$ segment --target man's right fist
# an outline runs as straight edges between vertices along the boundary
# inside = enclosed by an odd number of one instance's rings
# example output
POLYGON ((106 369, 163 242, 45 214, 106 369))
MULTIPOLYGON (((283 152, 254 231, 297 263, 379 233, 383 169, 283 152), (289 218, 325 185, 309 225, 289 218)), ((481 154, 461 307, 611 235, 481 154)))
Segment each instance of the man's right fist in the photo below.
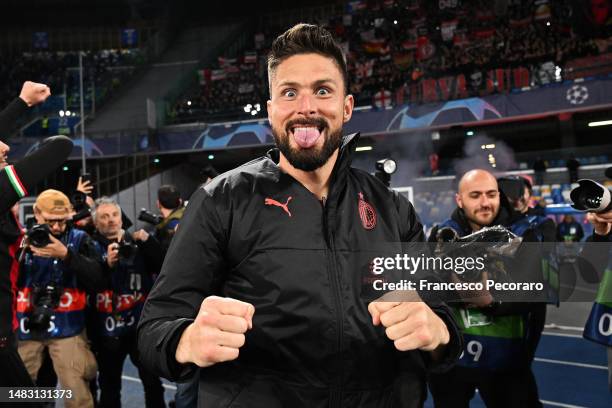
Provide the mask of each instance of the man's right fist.
POLYGON ((245 344, 245 332, 252 328, 252 320, 255 310, 254 305, 234 299, 211 296, 204 299, 194 322, 187 327, 182 334, 175 354, 176 360, 180 363, 193 363, 201 367, 211 366, 216 363, 234 360, 239 357, 239 348, 245 344))
POLYGON ((47 85, 43 84, 26 81, 23 85, 19 97, 30 107, 34 106, 45 101, 51 94, 50 89, 47 85))

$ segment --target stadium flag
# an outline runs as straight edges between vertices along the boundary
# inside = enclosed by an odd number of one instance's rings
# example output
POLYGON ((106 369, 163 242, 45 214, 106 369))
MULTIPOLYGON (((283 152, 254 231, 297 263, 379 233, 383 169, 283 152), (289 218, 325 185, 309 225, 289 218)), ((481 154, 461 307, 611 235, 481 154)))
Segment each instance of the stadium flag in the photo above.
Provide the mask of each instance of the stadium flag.
POLYGON ((546 3, 542 4, 539 5, 536 9, 534 15, 534 19, 537 20, 547 20, 551 18, 551 11, 550 6, 547 1, 546 3))
POLYGON ((235 74, 240 72, 240 68, 238 66, 234 65, 225 65, 223 68, 226 74, 235 74))
POLYGON ((459 21, 456 19, 454 19, 449 21, 445 21, 441 23, 441 34, 443 41, 444 41, 448 42, 453 40, 459 21))
POLYGON ((519 89, 521 88, 530 86, 530 74, 529 70, 523 67, 522 67, 512 69, 513 83, 513 88, 519 89))
POLYGON ((417 42, 409 39, 410 40, 407 40, 403 41, 401 45, 404 50, 416 50, 417 48, 417 42))
POLYGON ((376 40, 364 42, 363 44, 363 48, 366 53, 384 55, 389 54, 390 50, 389 46, 384 39, 376 39, 376 40))
POLYGON ((496 31, 495 28, 484 28, 486 29, 481 29, 474 32, 474 37, 478 39, 482 39, 483 40, 488 39, 494 36, 496 31))
POLYGON ((420 36, 417 41, 417 49, 416 56, 419 61, 428 59, 434 56, 436 50, 435 45, 431 42, 427 36, 420 36))
POLYGON ((375 63, 375 59, 372 59, 364 63, 356 63, 355 68, 355 74, 358 79, 369 77, 371 77, 373 73, 373 67, 375 63))
POLYGON ((410 53, 403 52, 405 53, 395 53, 393 57, 394 64, 398 67, 398 68, 403 69, 407 68, 413 63, 414 57, 413 53, 409 52, 410 53))
POLYGON ((381 90, 374 94, 373 101, 374 101, 374 105, 378 108, 385 108, 391 106, 392 102, 392 97, 391 92, 387 90, 381 89, 381 90))
POLYGON ((241 83, 238 88, 238 92, 241 94, 245 94, 252 93, 254 90, 254 86, 253 84, 245 83, 241 83))
POLYGON ((216 81, 226 79, 227 75, 224 69, 216 69, 211 71, 210 78, 211 81, 216 81))
POLYGON ((347 3, 347 12, 352 14, 358 11, 365 10, 367 7, 366 1, 362 0, 358 0, 356 1, 352 1, 347 3))
POLYGON ((206 85, 206 83, 210 80, 211 76, 211 72, 210 69, 203 69, 197 71, 199 81, 200 85, 206 85))
POLYGON ((222 57, 218 57, 218 62, 220 66, 221 67, 225 67, 229 65, 233 65, 236 64, 237 60, 237 58, 230 58, 222 57))
POLYGON ((243 58, 243 62, 246 64, 255 64, 257 61, 257 55, 256 51, 246 51, 243 58))
POLYGON ((453 38, 453 42, 454 46, 461 47, 465 47, 469 45, 470 41, 468 37, 467 32, 465 29, 455 30, 455 34, 453 38))
POLYGON ((522 19, 510 19, 509 23, 511 28, 518 28, 527 26, 531 24, 532 18, 531 16, 528 16, 522 19))

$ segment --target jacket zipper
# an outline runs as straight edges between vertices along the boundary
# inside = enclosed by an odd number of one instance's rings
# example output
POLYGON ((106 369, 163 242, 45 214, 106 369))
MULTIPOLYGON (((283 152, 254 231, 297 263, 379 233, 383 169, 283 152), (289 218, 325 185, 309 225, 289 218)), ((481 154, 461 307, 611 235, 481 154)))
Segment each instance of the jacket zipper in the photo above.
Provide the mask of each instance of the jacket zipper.
POLYGON ((335 238, 332 229, 329 227, 327 209, 325 206, 327 199, 323 197, 322 202, 324 209, 323 214, 324 218, 323 222, 329 250, 328 255, 330 267, 332 290, 335 312, 337 336, 336 350, 339 361, 336 379, 332 387, 330 399, 330 407, 341 407, 342 397, 342 391, 341 387, 343 375, 343 365, 341 352, 343 341, 343 315, 341 282, 336 263, 335 250, 335 238))

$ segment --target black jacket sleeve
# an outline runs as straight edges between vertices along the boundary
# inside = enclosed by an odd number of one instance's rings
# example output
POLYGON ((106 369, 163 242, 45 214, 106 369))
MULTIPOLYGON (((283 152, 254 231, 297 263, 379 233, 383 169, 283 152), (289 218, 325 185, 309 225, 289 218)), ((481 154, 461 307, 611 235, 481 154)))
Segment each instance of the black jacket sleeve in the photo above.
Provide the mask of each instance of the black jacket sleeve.
POLYGON ((12 129, 15 122, 19 116, 20 116, 28 110, 28 107, 25 101, 18 97, 17 96, 0 114, 0 134, 4 137, 8 135, 12 129))
POLYGON ((176 348, 183 331, 194 320, 205 297, 214 294, 222 273, 226 268, 223 254, 226 246, 226 234, 210 193, 204 188, 199 188, 191 198, 182 220, 181 225, 173 239, 158 278, 146 301, 138 327, 138 348, 141 360, 144 366, 161 376, 173 381, 188 377, 196 366, 191 364, 181 365, 175 359, 176 348))
POLYGON ((12 166, 4 169, 0 173, 0 212, 8 211, 22 196, 28 195, 28 191, 35 187, 36 184, 61 165, 68 157, 72 150, 73 144, 69 138, 62 136, 55 136, 46 139, 35 152, 23 158, 12 166), (20 190, 24 190, 22 195, 20 190))
POLYGON ((69 253, 65 263, 68 269, 76 274, 79 286, 89 292, 94 292, 104 289, 106 283, 105 279, 105 275, 100 258, 90 237, 86 236, 83 240, 77 252, 69 248, 69 253))
POLYGON ((160 271, 163 261, 163 254, 161 245, 157 239, 153 235, 149 235, 149 238, 145 241, 136 241, 139 249, 144 256, 145 264, 147 268, 147 273, 152 274, 156 274, 160 271))

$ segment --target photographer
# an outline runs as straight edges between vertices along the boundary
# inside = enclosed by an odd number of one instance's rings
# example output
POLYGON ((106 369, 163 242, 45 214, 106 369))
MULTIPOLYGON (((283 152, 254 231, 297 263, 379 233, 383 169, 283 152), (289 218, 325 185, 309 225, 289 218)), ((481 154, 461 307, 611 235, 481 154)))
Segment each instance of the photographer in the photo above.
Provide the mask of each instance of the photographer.
POLYGON ((21 271, 18 284, 17 316, 19 320, 19 353, 31 377, 35 379, 42 363, 44 348, 48 349, 62 388, 72 390, 72 398, 64 401, 66 407, 93 407, 93 401, 87 381, 95 376, 97 368, 95 359, 88 346, 85 329, 86 292, 95 291, 103 287, 104 281, 103 270, 93 243, 87 234, 69 225, 72 208, 68 199, 62 192, 49 189, 38 196, 33 209, 37 224, 26 235, 27 248, 20 265, 21 271))
MULTIPOLYGON (((21 228, 11 208, 43 179, 60 165, 68 156, 72 150, 72 142, 68 138, 61 136, 46 139, 37 150, 12 165, 8 163, 9 146, 0 141, 0 337, 0 386, 31 386, 32 382, 17 352, 16 335, 17 325, 14 289, 18 274, 18 267, 15 255, 19 247, 22 234, 21 228)), ((29 82, 24 83, 19 97, 0 113, 0 135, 7 135, 18 117, 30 107, 43 102, 51 93, 46 85, 29 82)))
MULTIPOLYGON (((465 340, 466 348, 457 366, 445 374, 438 374, 430 376, 430 386, 436 407, 467 407, 477 388, 487 407, 540 407, 535 379, 531 370, 533 351, 532 332, 530 314, 539 311, 536 303, 494 303, 491 294, 484 294, 470 304, 456 305, 455 309, 465 340)), ((460 236, 466 236, 485 227, 502 226, 527 240, 536 239, 525 237, 536 235, 530 223, 526 222, 527 216, 515 210, 500 189, 494 176, 485 170, 471 170, 461 178, 456 196, 457 208, 448 220, 432 230, 429 241, 437 240, 438 231, 446 227, 451 228, 460 236)))
POLYGON ((100 373, 99 380, 101 392, 100 403, 104 408, 121 407, 121 377, 124 360, 128 355, 138 370, 145 392, 146 408, 164 407, 164 392, 160 379, 142 367, 138 359, 137 348, 136 328, 145 299, 153 284, 153 276, 158 273, 161 266, 160 247, 156 239, 143 230, 136 231, 131 236, 122 229, 121 209, 115 201, 106 197, 96 200, 96 209, 93 215, 97 231, 94 235, 96 246, 103 259, 108 270, 108 282, 106 290, 97 294, 96 299, 97 313, 95 326, 96 347, 100 373))
POLYGON ((156 233, 156 237, 159 241, 163 249, 163 255, 167 252, 171 241, 174 235, 185 210, 180 194, 180 193, 174 185, 163 185, 158 190, 158 196, 157 205, 163 217, 163 221, 155 226, 156 233))
MULTIPOLYGON (((589 260, 600 275, 600 284, 596 299, 585 326, 583 336, 587 339, 606 346, 608 359, 608 387, 612 393, 612 334, 610 334, 610 326, 604 325, 606 319, 612 312, 612 266, 612 252, 609 245, 612 241, 612 210, 598 213, 589 212, 586 217, 593 226, 593 234, 589 237, 582 253, 582 257, 589 260)), ((612 179, 612 166, 606 170, 606 176, 612 179)))

